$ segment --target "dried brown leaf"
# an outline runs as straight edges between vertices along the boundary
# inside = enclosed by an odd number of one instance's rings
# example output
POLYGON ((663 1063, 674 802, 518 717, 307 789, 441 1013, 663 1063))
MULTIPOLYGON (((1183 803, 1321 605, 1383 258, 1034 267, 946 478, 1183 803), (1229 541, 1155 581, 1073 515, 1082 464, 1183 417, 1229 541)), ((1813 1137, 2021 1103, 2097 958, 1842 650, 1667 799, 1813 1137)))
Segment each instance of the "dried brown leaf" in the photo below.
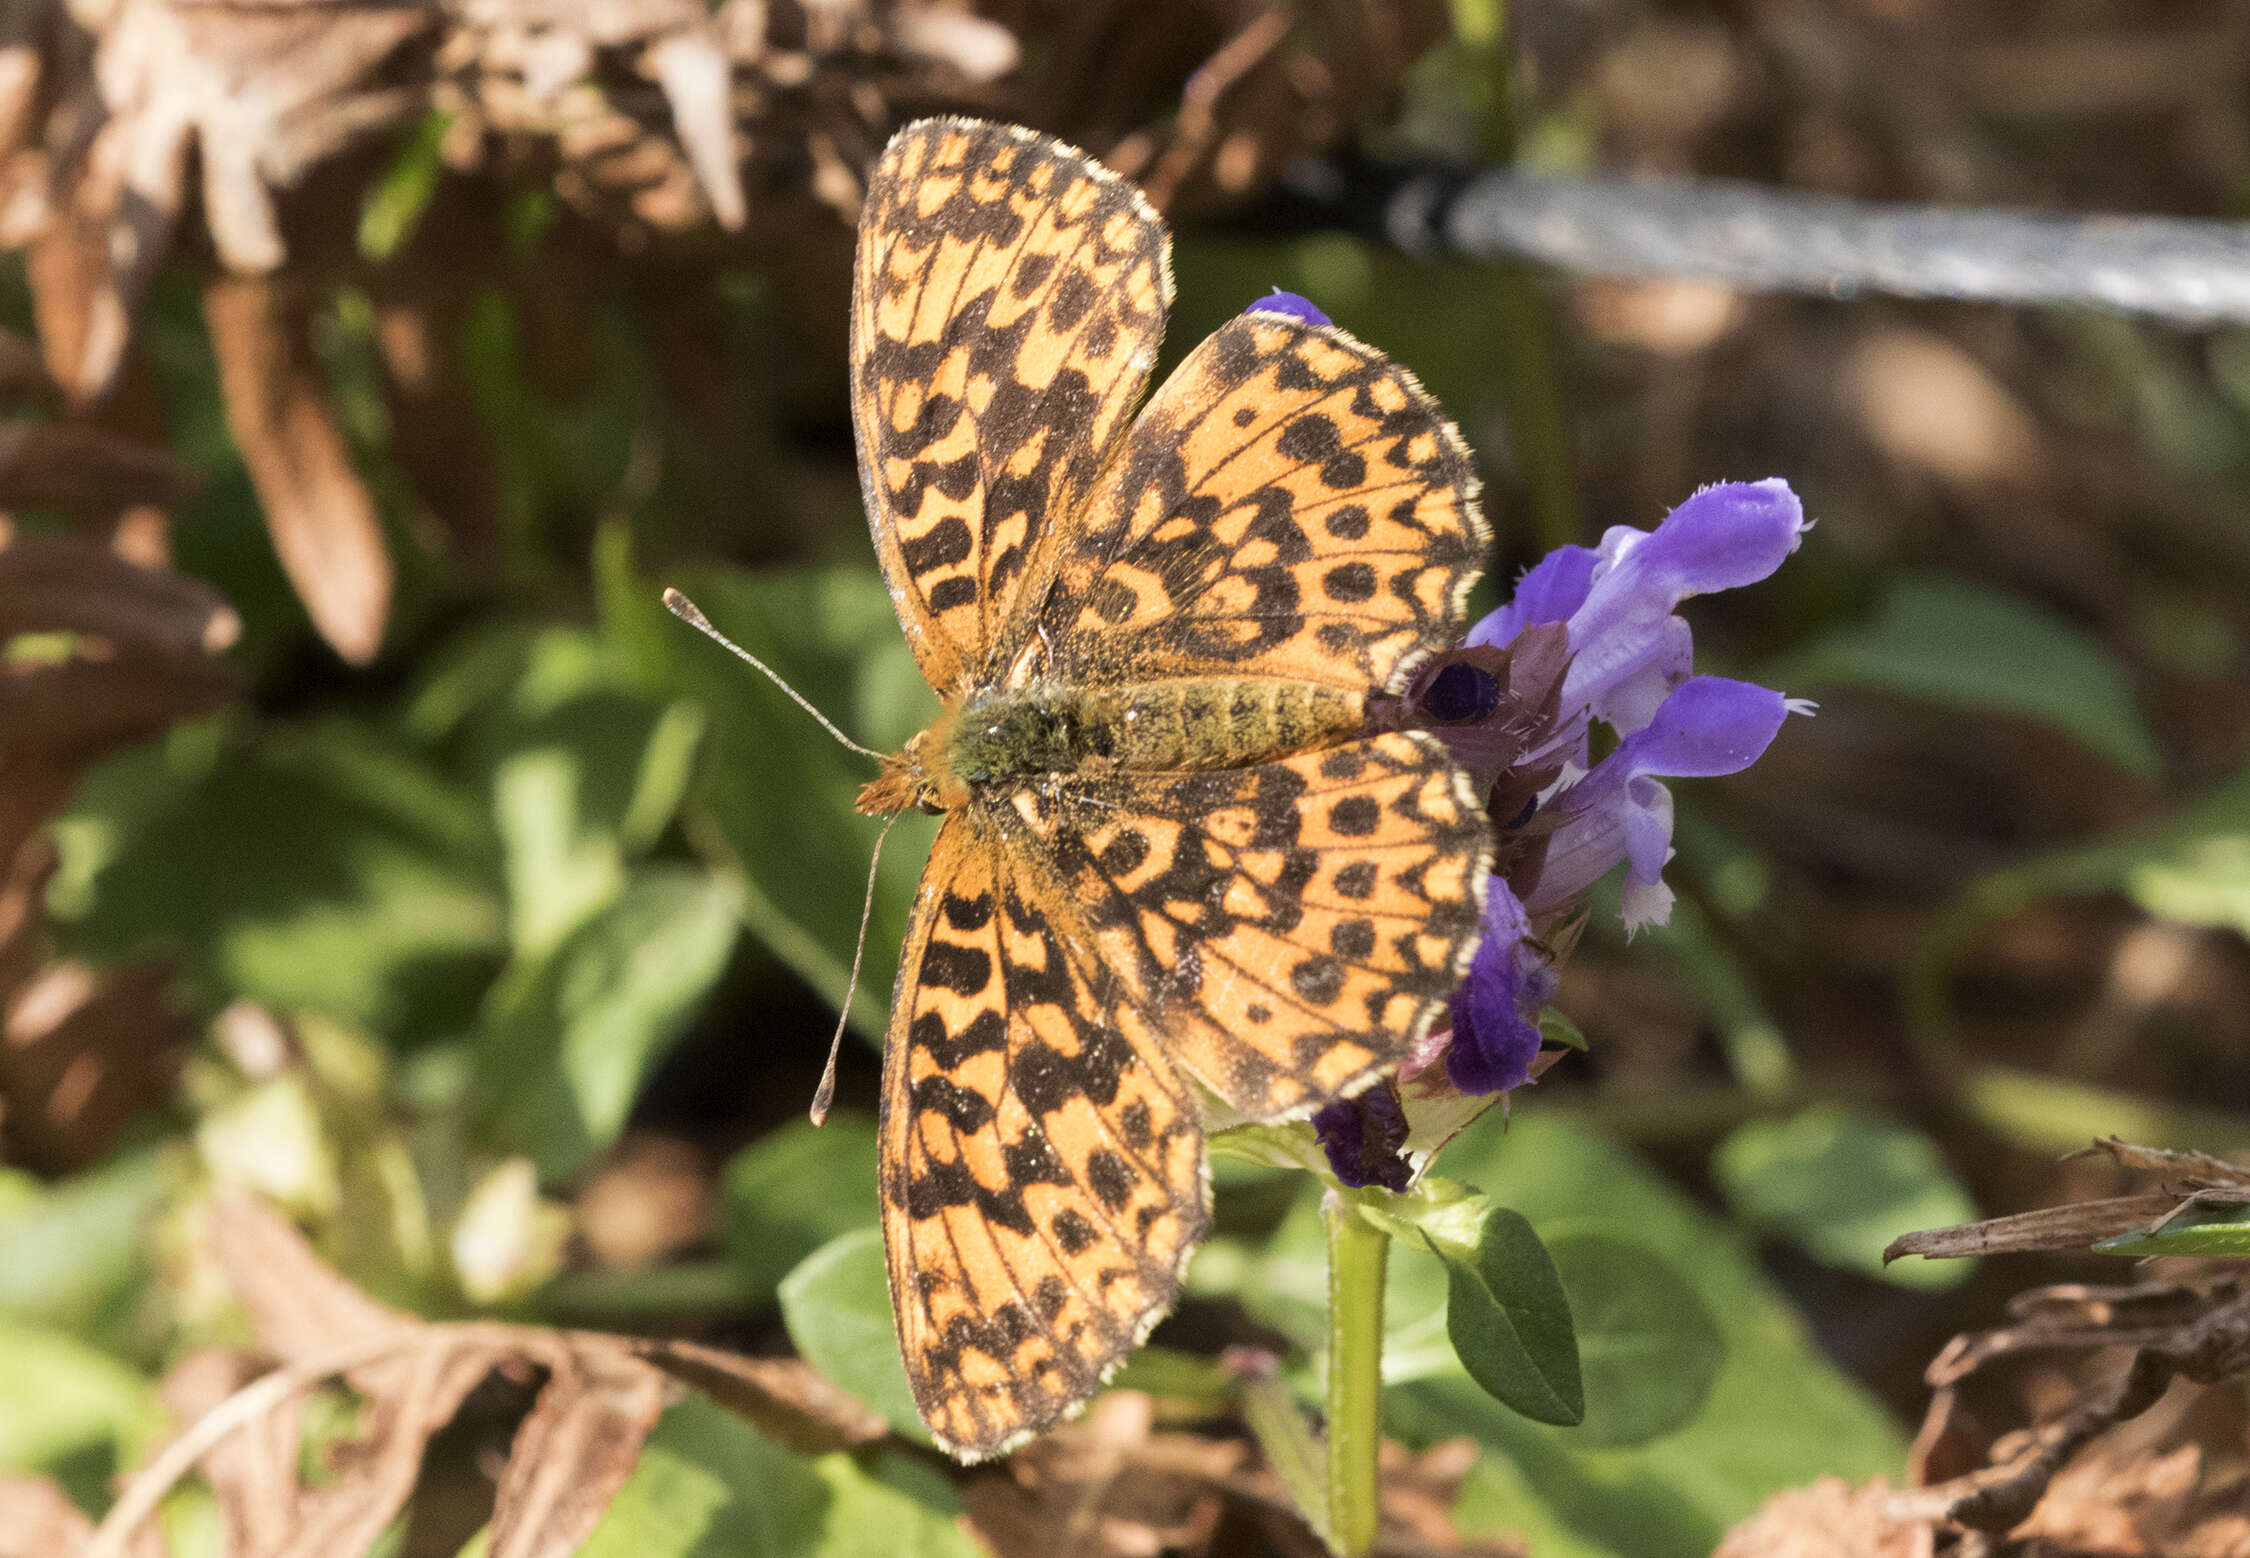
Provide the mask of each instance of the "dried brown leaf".
POLYGON ((217 355, 229 424, 256 486, 278 557, 321 634, 341 657, 356 665, 370 661, 381 644, 394 575, 373 501, 354 468, 330 407, 326 378, 310 346, 303 311, 291 305, 282 284, 258 279, 222 279, 209 285, 204 305, 217 355))
POLYGON ((54 1173, 84 1167, 98 1160, 132 1119, 167 1098, 191 1035, 189 1025, 170 1000, 170 972, 153 964, 98 975, 84 964, 66 960, 49 962, 11 989, 0 984, 0 1100, 4 1100, 11 1155, 54 1173))
POLYGON ((1912 1232, 1895 1239, 1884 1251, 1885 1263, 1910 1254, 1935 1259, 2020 1252, 2085 1249, 2098 1240, 2147 1227, 2171 1214, 2181 1198, 2163 1194, 2147 1194, 2082 1202, 1942 1228, 1912 1232))
POLYGON ((248 1314, 260 1344, 284 1361, 300 1361, 387 1334, 403 1334, 421 1326, 418 1320, 375 1302, 321 1260, 303 1234, 269 1206, 249 1199, 231 1198, 210 1202, 205 1211, 205 1237, 214 1261, 248 1314))
POLYGON ((22 535, 0 549, 0 640, 19 633, 65 631, 95 635, 169 653, 198 655, 223 650, 239 635, 240 619, 222 597, 201 581, 170 572, 137 566, 82 538, 56 535, 22 535))
POLYGON ((172 505, 196 490, 195 477, 168 451, 85 422, 15 419, 0 423, 0 509, 57 508, 82 516, 103 517, 135 504, 172 505))
POLYGON ((888 1431, 884 1418, 826 1380, 799 1359, 756 1359, 691 1342, 621 1337, 637 1357, 745 1419, 767 1437, 799 1454, 814 1455, 879 1440, 888 1431))
POLYGON ((2204 1152, 2155 1148, 2127 1143, 2116 1136, 2096 1139, 2091 1146, 2071 1156, 2082 1157, 2105 1153, 2121 1166, 2155 1173, 2176 1181, 2250 1186, 2250 1168, 2204 1152))
POLYGON ((330 1452, 335 1480, 304 1490, 299 1499, 297 1525, 289 1541, 272 1550, 275 1558, 360 1558, 384 1533, 412 1495, 429 1438, 450 1421, 465 1398, 509 1352, 438 1328, 423 1328, 423 1337, 396 1359, 354 1371, 349 1376, 368 1398, 362 1435, 330 1452))
POLYGON ((0 1558, 77 1558, 91 1538, 94 1525, 50 1477, 0 1477, 0 1558))
POLYGON ((1881 1479, 1856 1488, 1839 1478, 1823 1477, 1805 1488, 1785 1490, 1770 1497, 1751 1518, 1728 1531, 1712 1558, 1926 1558, 1934 1551, 1934 1530, 1926 1521, 1899 1518, 1889 1510, 1894 1495, 1881 1479))
MULTIPOLYGON (((304 1398, 294 1395, 248 1423, 209 1452, 200 1463, 219 1503, 231 1553, 265 1554, 281 1546, 295 1523, 304 1398)), ((199 1420, 265 1371, 254 1359, 233 1349, 208 1348, 183 1357, 164 1377, 159 1393, 175 1420, 186 1426, 199 1420)))
POLYGON ((490 1558, 566 1558, 585 1541, 640 1459, 644 1442, 677 1389, 666 1376, 605 1339, 580 1336, 565 1339, 550 1360, 550 1377, 519 1430, 496 1492, 489 1547, 490 1558))
POLYGON ((2028 1318, 2018 1326, 1957 1337, 1929 1368, 1931 1382, 1948 1388, 1990 1359, 2035 1348, 2087 1349, 2128 1344, 2136 1348, 2128 1365, 2064 1414, 2035 1430, 2005 1436, 1994 1446, 1994 1464, 1899 1497, 1893 1507, 1900 1515, 1948 1521, 1982 1532, 2007 1532, 2031 1516, 2060 1473, 2100 1435, 2148 1410, 2179 1377, 2207 1385, 2250 1371, 2250 1296, 2230 1280, 2201 1295, 2168 1285, 2118 1290, 2076 1288, 2026 1296, 2036 1301, 2019 1304, 2028 1318))

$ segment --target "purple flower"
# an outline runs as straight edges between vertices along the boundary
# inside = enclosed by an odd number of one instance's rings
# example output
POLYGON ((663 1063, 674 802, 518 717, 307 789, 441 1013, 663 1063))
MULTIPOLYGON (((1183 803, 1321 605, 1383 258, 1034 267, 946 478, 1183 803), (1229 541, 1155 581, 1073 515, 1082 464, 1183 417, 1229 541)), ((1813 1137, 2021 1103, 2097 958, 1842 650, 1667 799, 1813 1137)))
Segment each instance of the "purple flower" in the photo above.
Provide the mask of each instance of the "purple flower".
POLYGON ((1277 288, 1248 307, 1244 313, 1276 313, 1315 325, 1329 325, 1334 322, 1314 304, 1302 296, 1277 288))
POLYGON ((1770 575, 1800 542, 1804 524, 1801 506, 1785 482, 1772 480, 1705 487, 1670 513, 1653 532, 1618 526, 1605 533, 1598 549, 1561 547, 1525 574, 1512 601, 1472 627, 1466 644, 1504 646, 1532 622, 1561 621, 1567 624, 1572 660, 1560 700, 1565 709, 1583 709, 1624 736, 1647 725, 1670 692, 1690 676, 1693 636, 1675 609, 1690 596, 1753 583, 1770 575))
POLYGON ((1316 1135, 1338 1180, 1354 1188, 1378 1186, 1401 1193, 1411 1185, 1412 1171, 1402 1153, 1409 1129, 1396 1092, 1386 1079, 1353 1098, 1339 1100, 1318 1110, 1312 1117, 1316 1135))
POLYGON ((1656 777, 1714 777, 1742 771, 1763 754, 1788 714, 1808 707, 1754 684, 1704 675, 1691 678, 1672 691, 1645 726, 1624 737, 1614 752, 1542 808, 1561 819, 1550 839, 1530 901, 1535 909, 1555 906, 1584 890, 1621 860, 1628 863, 1621 908, 1628 931, 1668 920, 1673 895, 1659 877, 1669 857, 1673 817, 1671 795, 1656 777))
POLYGON ((1622 911, 1628 931, 1668 919, 1673 896, 1660 875, 1671 854, 1672 798, 1660 779, 1737 773, 1761 756, 1790 712, 1809 712, 1810 706, 1748 683, 1692 675, 1692 634, 1675 609, 1693 595, 1755 582, 1771 574, 1798 544, 1805 527, 1800 504, 1784 482, 1706 487, 1677 508, 1653 531, 1614 527, 1596 548, 1560 547, 1524 575, 1511 601, 1472 627, 1462 649, 1430 662, 1412 690, 1414 712, 1447 739, 1471 771, 1494 778, 1489 811, 1500 826, 1501 860, 1488 897, 1484 939, 1452 1003, 1453 1028, 1445 1053, 1447 1080, 1464 1094, 1510 1090, 1526 1081, 1539 1049, 1537 1014, 1552 997, 1558 979, 1532 923, 1553 924, 1608 870, 1625 863, 1622 911), (1616 748, 1589 769, 1591 725, 1598 720, 1617 733, 1616 748), (1568 644, 1558 659, 1552 625, 1558 625, 1568 644))
POLYGON ((1445 1052, 1446 1077, 1464 1094, 1488 1094, 1522 1085, 1541 1046, 1536 1014, 1552 999, 1559 979, 1547 959, 1536 949, 1526 908, 1504 879, 1491 879, 1484 914, 1485 934, 1466 978, 1452 996, 1452 1038, 1445 1052))

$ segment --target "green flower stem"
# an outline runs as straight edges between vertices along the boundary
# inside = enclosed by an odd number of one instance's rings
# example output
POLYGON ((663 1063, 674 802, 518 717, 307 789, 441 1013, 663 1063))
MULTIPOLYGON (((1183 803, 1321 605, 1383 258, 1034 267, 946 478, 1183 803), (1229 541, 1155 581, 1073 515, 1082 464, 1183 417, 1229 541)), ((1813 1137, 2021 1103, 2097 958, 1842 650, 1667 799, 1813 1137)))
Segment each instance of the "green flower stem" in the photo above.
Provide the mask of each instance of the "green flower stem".
POLYGON ((1373 1548, 1379 1517, 1378 1465, 1385 1274, 1390 1237, 1359 1215, 1357 1203, 1382 1192, 1366 1190, 1331 1190, 1324 1205, 1330 1265, 1327 1400, 1329 1542, 1337 1553, 1355 1558, 1373 1548))

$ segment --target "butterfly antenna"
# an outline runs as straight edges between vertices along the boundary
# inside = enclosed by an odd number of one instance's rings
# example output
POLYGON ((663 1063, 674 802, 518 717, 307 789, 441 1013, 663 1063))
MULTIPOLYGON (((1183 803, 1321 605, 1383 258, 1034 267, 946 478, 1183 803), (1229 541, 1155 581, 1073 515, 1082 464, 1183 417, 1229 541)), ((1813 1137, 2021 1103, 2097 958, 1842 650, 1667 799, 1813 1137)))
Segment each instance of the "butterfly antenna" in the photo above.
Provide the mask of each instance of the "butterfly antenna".
POLYGON ((809 1112, 812 1123, 817 1127, 824 1123, 833 1101, 841 1041, 845 1033, 861 967, 876 886, 877 871, 883 847, 899 814, 894 814, 886 823, 878 837, 870 865, 857 942, 846 991, 824 1070, 809 1112))
POLYGON ((851 739, 766 663, 718 631, 696 605, 677 589, 666 588, 662 595, 663 604, 673 615, 705 635, 762 673, 811 716, 840 743, 852 751, 880 761, 884 755, 851 739))

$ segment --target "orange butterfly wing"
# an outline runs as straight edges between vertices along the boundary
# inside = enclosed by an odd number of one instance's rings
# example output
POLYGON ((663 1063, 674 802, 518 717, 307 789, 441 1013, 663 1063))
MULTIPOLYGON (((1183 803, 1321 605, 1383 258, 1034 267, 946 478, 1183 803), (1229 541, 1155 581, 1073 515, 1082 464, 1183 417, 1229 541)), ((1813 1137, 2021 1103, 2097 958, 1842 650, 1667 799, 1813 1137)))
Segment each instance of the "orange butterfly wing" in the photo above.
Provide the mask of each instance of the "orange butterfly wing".
POLYGON ((944 1448, 966 1460, 998 1454, 1080 1406, 1172 1303, 1185 1258, 1207 1223, 1202 1134, 1195 1107, 1149 1023, 1121 1002, 1116 980, 1077 928, 1055 882, 1003 840, 982 806, 952 814, 939 832, 914 909, 887 1038, 881 1112, 882 1207, 894 1307, 909 1381, 922 1416, 944 1448))
POLYGON ((1411 664, 1459 635, 1467 592, 1478 576, 1490 538, 1477 507, 1475 472, 1456 430, 1408 372, 1338 329, 1258 312, 1231 320, 1191 352, 1148 403, 1066 541, 1041 626, 1055 650, 1043 673, 1074 684, 1102 685, 1214 674, 1283 679, 1358 691, 1399 690, 1411 664))
POLYGON ((863 490, 875 545, 904 629, 926 679, 943 694, 957 693, 980 676, 1029 580, 1044 579, 1048 541, 1098 475, 1101 459, 1147 384, 1169 303, 1168 241, 1162 224, 1135 189, 1080 152, 1016 128, 942 118, 911 125, 893 140, 874 172, 858 232, 851 339, 852 400, 863 490))

